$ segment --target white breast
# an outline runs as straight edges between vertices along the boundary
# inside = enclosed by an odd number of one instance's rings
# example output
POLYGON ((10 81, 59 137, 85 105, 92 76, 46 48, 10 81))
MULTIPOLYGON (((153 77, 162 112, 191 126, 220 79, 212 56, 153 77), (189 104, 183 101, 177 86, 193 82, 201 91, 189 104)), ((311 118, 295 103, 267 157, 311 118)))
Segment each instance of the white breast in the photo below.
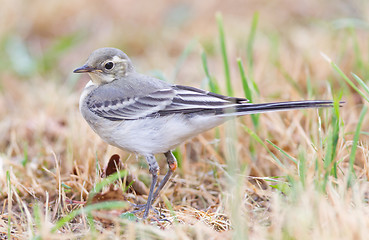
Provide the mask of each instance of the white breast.
POLYGON ((81 114, 82 112, 82 106, 84 101, 87 96, 93 89, 97 87, 97 85, 96 85, 90 80, 86 85, 80 97, 79 103, 79 107, 81 114))
POLYGON ((102 139, 108 143, 130 152, 138 153, 143 155, 150 154, 164 153, 173 149, 184 141, 198 134, 214 127, 222 123, 225 119, 218 117, 205 117, 201 116, 187 119, 184 115, 176 115, 161 117, 135 120, 117 121, 113 121, 102 119, 96 123, 90 123, 91 126, 102 139))

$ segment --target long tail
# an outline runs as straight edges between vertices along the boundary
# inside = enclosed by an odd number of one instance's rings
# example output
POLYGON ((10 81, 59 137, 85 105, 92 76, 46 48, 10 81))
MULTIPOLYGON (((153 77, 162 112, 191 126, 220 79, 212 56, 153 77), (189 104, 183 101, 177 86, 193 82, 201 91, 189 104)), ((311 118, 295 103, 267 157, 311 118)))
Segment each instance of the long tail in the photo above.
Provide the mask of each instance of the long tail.
MULTIPOLYGON (((232 116, 238 116, 252 114, 268 112, 283 111, 295 109, 312 108, 320 108, 333 107, 333 101, 319 100, 308 100, 306 101, 291 101, 285 102, 263 103, 259 104, 247 103, 239 104, 235 106, 223 109, 222 113, 218 113, 219 115, 232 116)), ((344 102, 339 102, 342 103, 344 102)))

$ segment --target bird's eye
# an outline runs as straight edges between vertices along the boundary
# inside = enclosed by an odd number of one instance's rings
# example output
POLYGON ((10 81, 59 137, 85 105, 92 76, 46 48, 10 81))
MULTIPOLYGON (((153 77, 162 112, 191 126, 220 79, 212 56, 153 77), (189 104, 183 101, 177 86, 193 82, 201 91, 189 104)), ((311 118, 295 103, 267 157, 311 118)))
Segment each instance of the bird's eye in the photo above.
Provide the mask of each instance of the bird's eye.
POLYGON ((107 62, 104 67, 105 67, 105 69, 109 70, 113 68, 114 67, 114 63, 112 62, 107 62))

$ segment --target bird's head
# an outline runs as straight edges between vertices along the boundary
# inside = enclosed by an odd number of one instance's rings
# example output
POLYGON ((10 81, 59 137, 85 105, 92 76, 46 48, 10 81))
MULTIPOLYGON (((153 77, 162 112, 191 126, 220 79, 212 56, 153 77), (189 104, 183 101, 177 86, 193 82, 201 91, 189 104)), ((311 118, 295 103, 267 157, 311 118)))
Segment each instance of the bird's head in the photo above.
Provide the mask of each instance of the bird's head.
POLYGON ((82 67, 78 68, 73 71, 75 73, 88 73, 90 76, 93 83, 99 85, 108 83, 125 76, 130 72, 134 71, 131 61, 125 53, 118 49, 114 48, 101 48, 94 51, 88 58, 86 62, 82 67))

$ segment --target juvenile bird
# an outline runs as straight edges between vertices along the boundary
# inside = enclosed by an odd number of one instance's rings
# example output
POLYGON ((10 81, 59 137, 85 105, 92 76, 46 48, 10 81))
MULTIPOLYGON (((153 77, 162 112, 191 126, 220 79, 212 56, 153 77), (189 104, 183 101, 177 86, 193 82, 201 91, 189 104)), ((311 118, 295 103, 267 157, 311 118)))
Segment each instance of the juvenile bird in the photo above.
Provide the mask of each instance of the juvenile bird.
POLYGON ((80 110, 83 116, 93 130, 106 142, 121 149, 144 156, 147 161, 152 178, 147 203, 139 206, 137 211, 144 211, 143 218, 147 218, 150 209, 155 210, 152 206, 153 200, 157 198, 160 191, 167 182, 177 167, 177 162, 171 151, 185 140, 221 124, 232 117, 250 114, 306 108, 332 107, 333 101, 296 101, 254 104, 248 103, 248 99, 225 96, 188 86, 174 85, 152 77, 136 72, 131 61, 125 53, 118 49, 112 48, 101 48, 93 51, 83 66, 74 70, 74 73, 88 73, 91 79, 84 89, 80 99, 80 110), (163 179, 157 185, 159 167, 154 155, 159 153, 165 155, 169 169, 163 179))

